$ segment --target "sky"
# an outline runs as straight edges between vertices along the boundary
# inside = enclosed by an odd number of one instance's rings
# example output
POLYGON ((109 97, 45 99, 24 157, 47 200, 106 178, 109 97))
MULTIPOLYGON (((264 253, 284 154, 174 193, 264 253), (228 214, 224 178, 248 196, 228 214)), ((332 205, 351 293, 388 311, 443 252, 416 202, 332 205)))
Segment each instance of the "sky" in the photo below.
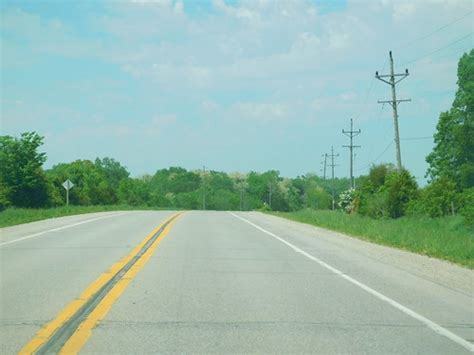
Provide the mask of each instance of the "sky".
POLYGON ((172 166, 231 172, 279 170, 282 176, 293 177, 311 172, 321 174, 322 156, 333 148, 337 154, 335 176, 349 176, 349 140, 341 131, 350 129, 350 118, 361 132, 356 138, 355 175, 366 174, 372 165, 384 162, 395 163, 394 133, 391 106, 376 103, 391 98, 390 86, 374 78, 375 72, 389 74, 388 52, 392 50, 397 74, 409 70, 410 75, 397 85, 397 98, 413 100, 399 105, 399 118, 402 162, 423 186, 427 167, 425 159, 433 147, 433 136, 440 113, 449 109, 455 94, 457 62, 462 54, 473 48, 474 15, 472 0, 384 0, 348 1, 269 0, 47 1, 0 1, 1 69, 0 76, 1 135, 19 136, 21 132, 35 131, 46 138, 42 149, 47 155, 46 169, 62 162, 110 156, 125 165, 134 177, 172 166))

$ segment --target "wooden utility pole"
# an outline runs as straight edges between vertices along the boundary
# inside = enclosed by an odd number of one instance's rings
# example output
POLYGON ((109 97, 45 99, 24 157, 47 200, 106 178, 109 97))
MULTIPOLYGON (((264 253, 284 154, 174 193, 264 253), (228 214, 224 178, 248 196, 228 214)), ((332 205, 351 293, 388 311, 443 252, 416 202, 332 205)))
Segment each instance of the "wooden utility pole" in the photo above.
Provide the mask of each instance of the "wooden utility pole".
POLYGON ((203 166, 203 170, 202 185, 203 190, 202 201, 202 209, 205 210, 206 210, 206 193, 205 176, 206 168, 207 167, 203 166))
POLYGON ((351 122, 349 131, 347 131, 343 129, 342 132, 344 134, 350 138, 350 144, 348 145, 343 145, 343 147, 348 147, 350 151, 350 188, 353 189, 355 188, 353 172, 353 168, 354 156, 353 149, 355 148, 359 148, 362 146, 358 145, 354 145, 353 142, 353 138, 361 133, 361 130, 354 131, 353 126, 353 119, 351 118, 350 122, 351 122))
POLYGON ((380 80, 390 85, 392 93, 392 99, 384 101, 378 101, 378 103, 389 103, 393 109, 393 113, 395 140, 396 151, 397 169, 401 171, 402 167, 401 155, 398 118, 398 112, 397 107, 400 102, 407 102, 412 100, 410 99, 402 99, 397 100, 396 95, 396 84, 406 78, 409 74, 406 68, 405 73, 399 74, 394 74, 394 66, 392 53, 390 50, 389 54, 390 62, 390 74, 384 75, 379 75, 377 70, 375 77, 380 80), (383 78, 390 78, 387 80, 383 78))
POLYGON ((340 155, 338 154, 334 154, 334 149, 332 145, 331 150, 331 154, 327 156, 331 158, 331 163, 329 166, 331 167, 332 175, 332 210, 335 210, 335 188, 334 181, 335 177, 334 170, 335 166, 339 166, 335 164, 335 158, 336 158, 340 155))
POLYGON ((326 180, 326 175, 327 159, 328 155, 326 152, 325 154, 321 156, 324 157, 324 161, 320 163, 324 164, 323 165, 323 180, 326 180))
POLYGON ((272 184, 273 183, 269 182, 269 207, 271 211, 272 209, 272 184))

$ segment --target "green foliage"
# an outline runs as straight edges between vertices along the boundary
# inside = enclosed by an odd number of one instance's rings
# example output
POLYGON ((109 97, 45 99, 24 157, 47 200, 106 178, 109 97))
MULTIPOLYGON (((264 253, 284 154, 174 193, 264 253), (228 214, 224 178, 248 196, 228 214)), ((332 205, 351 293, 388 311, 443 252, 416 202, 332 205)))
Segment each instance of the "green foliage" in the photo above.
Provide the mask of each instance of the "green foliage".
MULTIPOLYGON (((307 207, 317 209, 330 209, 332 206, 332 196, 331 198, 332 187, 330 182, 319 177, 313 174, 307 174, 292 180, 292 184, 295 192, 299 195, 297 203, 298 207, 291 210, 296 210, 307 207)), ((336 197, 348 184, 348 179, 335 179, 335 191, 336 197)))
POLYGON ((213 190, 208 197, 207 204, 207 209, 218 210, 235 210, 239 209, 239 198, 237 194, 231 191, 224 189, 217 190, 213 190))
POLYGON ((102 188, 107 190, 107 204, 113 204, 117 203, 119 199, 118 194, 118 189, 121 181, 126 179, 129 177, 129 173, 125 167, 124 167, 117 161, 112 158, 106 157, 102 159, 96 158, 96 159, 94 164, 102 176, 102 188))
POLYGON ((372 194, 364 193, 360 194, 360 206, 358 211, 361 215, 366 216, 377 219, 389 217, 386 200, 387 202, 386 191, 381 191, 372 194))
MULTIPOLYGON (((56 206, 64 206, 66 193, 62 185, 65 180, 70 179, 74 185, 69 194, 69 204, 82 206, 124 204, 131 206, 149 206, 161 208, 192 209, 201 209, 205 197, 207 209, 226 210, 251 210, 263 207, 278 211, 294 211, 306 206, 321 209, 330 208, 333 184, 314 175, 309 175, 292 179, 282 178, 278 171, 273 170, 261 173, 253 172, 246 175, 238 174, 230 174, 214 171, 191 171, 178 167, 158 170, 153 176, 130 178, 128 170, 117 161, 111 158, 97 158, 94 162, 89 160, 78 160, 68 163, 60 163, 45 172, 41 168, 46 158, 44 153, 38 153, 37 149, 44 140, 35 133, 24 133, 20 139, 9 137, 1 137, 0 145, 1 149, 0 156, 1 169, 0 180, 0 211, 11 206, 21 207, 56 206)), ((335 179, 334 188, 336 195, 349 184, 347 179, 335 179)))
POLYGON ((452 214, 455 209, 458 205, 459 195, 456 190, 456 184, 447 177, 443 177, 433 181, 427 186, 421 190, 419 199, 412 201, 409 206, 409 214, 414 215, 423 215, 431 217, 440 217, 452 214))
POLYGON ((355 206, 357 194, 355 189, 351 188, 347 190, 342 192, 339 196, 339 200, 338 205, 341 210, 347 213, 351 213, 355 212, 356 208, 356 206, 355 206))
POLYGON ((178 167, 170 167, 172 168, 158 170, 153 176, 149 182, 150 196, 149 204, 152 206, 163 207, 189 208, 186 206, 196 206, 197 197, 188 194, 201 188, 202 185, 200 176, 194 172, 189 172, 185 169, 178 167), (176 194, 187 193, 187 195, 177 197, 176 194), (180 204, 184 202, 184 206, 180 204))
POLYGON ((56 205, 60 205, 65 203, 65 191, 62 184, 66 179, 70 179, 75 186, 70 190, 70 203, 76 205, 108 205, 117 204, 119 200, 118 192, 120 187, 121 181, 127 179, 129 172, 116 161, 110 158, 98 159, 94 163, 88 160, 79 160, 69 163, 64 163, 56 165, 51 169, 47 171, 47 176, 53 187, 50 195, 52 203, 56 205))
POLYGON ((304 200, 304 206, 309 207, 316 209, 331 209, 332 202, 332 198, 330 194, 317 184, 313 182, 308 185, 305 191, 304 200))
POLYGON ((382 188, 386 194, 386 205, 389 217, 398 218, 404 216, 409 202, 417 197, 418 193, 418 187, 415 179, 407 170, 403 169, 400 171, 395 171, 388 174, 385 182, 382 188))
POLYGON ((8 136, 0 136, 0 206, 5 207, 9 205, 20 207, 39 207, 48 205, 48 182, 42 166, 46 159, 45 153, 38 152, 38 148, 43 144, 43 138, 34 132, 22 133, 20 139, 8 136))
POLYGON ((383 164, 372 167, 367 177, 363 180, 357 203, 359 205, 357 209, 360 214, 376 218, 384 218, 389 217, 394 218, 398 218, 405 215, 409 202, 418 197, 418 189, 416 181, 407 170, 403 169, 400 171, 395 170, 392 165, 383 164))
POLYGON ((460 194, 459 199, 459 200, 461 207, 460 211, 461 215, 465 217, 466 223, 472 228, 470 229, 474 229, 474 187, 470 187, 472 188, 466 189, 460 194))
POLYGON ((386 164, 382 163, 382 164, 372 166, 367 177, 363 179, 361 183, 363 191, 370 193, 375 193, 380 191, 385 184, 386 179, 387 175, 395 171, 394 165, 390 164, 386 164))
POLYGON ((150 195, 149 182, 152 177, 146 176, 134 179, 130 178, 125 178, 120 181, 117 193, 120 204, 123 204, 133 206, 144 206, 149 205, 150 199, 150 195))
POLYGON ((11 190, 4 182, 0 181, 0 212, 11 205, 10 197, 11 193, 11 190))
POLYGON ((426 159, 429 164, 429 168, 427 174, 432 180, 442 177, 446 177, 455 182, 458 188, 468 188, 474 186, 474 138, 474 95, 474 49, 463 55, 460 60, 458 66, 458 89, 452 106, 449 111, 441 113, 434 138, 435 146, 432 152, 428 155, 426 159))

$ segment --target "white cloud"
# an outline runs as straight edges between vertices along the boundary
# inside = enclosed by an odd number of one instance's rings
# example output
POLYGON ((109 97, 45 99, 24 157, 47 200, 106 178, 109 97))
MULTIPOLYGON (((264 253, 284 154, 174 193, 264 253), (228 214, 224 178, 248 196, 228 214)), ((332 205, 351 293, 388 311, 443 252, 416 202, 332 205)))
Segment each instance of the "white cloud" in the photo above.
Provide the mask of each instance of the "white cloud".
POLYGON ((402 21, 407 17, 414 16, 416 13, 417 9, 416 5, 412 2, 396 2, 398 3, 394 3, 393 10, 394 10, 393 14, 394 20, 398 22, 402 21))
MULTIPOLYGON (((126 103, 130 107, 143 107, 141 112, 129 112, 129 116, 138 116, 136 128, 129 130, 120 124, 110 131, 115 136, 137 135, 141 132, 160 134, 174 125, 181 125, 185 117, 196 122, 189 133, 199 137, 219 124, 233 129, 257 126, 264 129, 296 127, 295 134, 304 134, 305 125, 340 124, 358 112, 363 112, 361 120, 374 121, 380 108, 375 101, 389 97, 389 89, 381 83, 372 83, 375 70, 387 72, 387 50, 394 49, 396 69, 404 69, 407 62, 433 51, 472 31, 471 17, 466 18, 421 41, 417 39, 472 10, 471 1, 426 0, 422 1, 349 0, 347 5, 332 12, 320 13, 317 2, 305 1, 242 0, 232 4, 219 0, 213 1, 214 11, 190 15, 187 3, 181 0, 162 1, 106 2, 104 11, 77 20, 89 30, 86 36, 72 22, 46 19, 21 9, 2 12, 0 26, 2 33, 2 65, 4 70, 33 67, 38 58, 78 58, 91 63, 98 61, 113 69, 120 68, 133 89, 112 86, 109 93, 115 100, 104 96, 102 88, 93 83, 82 89, 66 82, 64 91, 94 96, 99 109, 106 105, 121 107, 126 103), (156 112, 173 112, 173 114, 152 116, 156 112), (370 96, 366 91, 372 85, 370 96)), ((454 91, 457 56, 464 50, 472 47, 468 40, 439 53, 409 64, 411 76, 400 85, 400 95, 426 101, 422 107, 414 104, 404 106, 401 113, 433 117, 430 129, 434 128, 437 115, 452 96, 423 97, 426 91, 454 91)), ((31 104, 21 92, 14 92, 8 100, 21 96, 25 109, 10 105, 3 111, 9 127, 17 128, 41 124, 48 129, 62 118, 74 125, 83 120, 85 126, 94 120, 89 112, 79 114, 67 107, 53 109, 31 104)), ((116 116, 109 112, 95 112, 104 120, 89 128, 103 134, 111 127, 110 123, 116 116)), ((85 129, 75 132, 86 136, 91 133, 85 129)), ((80 110, 90 110, 85 104, 80 110)))
POLYGON ((227 114, 231 119, 243 122, 250 122, 258 124, 267 124, 287 118, 289 113, 288 108, 285 104, 279 103, 268 103, 246 102, 237 102, 231 106, 227 113, 227 114))

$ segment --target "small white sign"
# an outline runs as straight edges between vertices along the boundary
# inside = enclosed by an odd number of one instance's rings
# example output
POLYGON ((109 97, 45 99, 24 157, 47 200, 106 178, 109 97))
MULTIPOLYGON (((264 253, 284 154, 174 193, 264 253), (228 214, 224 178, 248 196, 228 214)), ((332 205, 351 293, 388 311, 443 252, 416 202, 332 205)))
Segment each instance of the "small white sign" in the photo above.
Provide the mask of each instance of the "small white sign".
POLYGON ((62 185, 66 190, 70 190, 74 185, 68 178, 62 185))

